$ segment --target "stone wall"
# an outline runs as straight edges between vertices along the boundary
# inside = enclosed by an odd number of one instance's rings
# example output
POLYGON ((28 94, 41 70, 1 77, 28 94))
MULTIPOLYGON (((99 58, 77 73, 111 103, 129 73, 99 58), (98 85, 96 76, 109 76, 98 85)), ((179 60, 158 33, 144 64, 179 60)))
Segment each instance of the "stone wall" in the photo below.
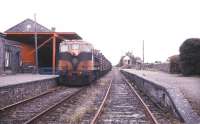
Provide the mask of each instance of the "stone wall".
POLYGON ((48 79, 37 81, 30 82, 22 84, 13 85, 4 87, 0 87, 0 107, 4 107, 5 106, 16 102, 22 100, 39 94, 46 91, 51 88, 55 87, 56 85, 56 78, 52 78, 54 79, 48 79))

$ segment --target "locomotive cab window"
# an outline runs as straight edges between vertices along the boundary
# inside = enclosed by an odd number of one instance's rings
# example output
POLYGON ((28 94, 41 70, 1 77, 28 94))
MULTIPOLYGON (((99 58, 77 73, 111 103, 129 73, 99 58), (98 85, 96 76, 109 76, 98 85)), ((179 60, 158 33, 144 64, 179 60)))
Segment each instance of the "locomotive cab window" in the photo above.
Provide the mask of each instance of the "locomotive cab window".
POLYGON ((82 45, 82 51, 87 52, 91 52, 91 46, 89 45, 82 45))
POLYGON ((60 47, 60 52, 67 52, 68 50, 68 45, 66 44, 61 44, 60 47))
POLYGON ((78 50, 80 46, 78 45, 80 44, 72 44, 71 46, 72 50, 78 50))

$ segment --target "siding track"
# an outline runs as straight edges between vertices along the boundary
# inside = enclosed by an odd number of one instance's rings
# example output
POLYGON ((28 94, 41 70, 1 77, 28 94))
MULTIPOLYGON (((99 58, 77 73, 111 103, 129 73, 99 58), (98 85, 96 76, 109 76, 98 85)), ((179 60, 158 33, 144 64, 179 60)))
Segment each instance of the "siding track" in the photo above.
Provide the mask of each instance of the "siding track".
POLYGON ((57 106, 61 103, 69 99, 76 94, 81 91, 84 87, 82 88, 76 88, 62 87, 58 87, 60 88, 53 89, 49 91, 45 92, 40 95, 27 99, 22 101, 5 107, 1 109, 0 114, 0 124, 23 124, 23 123, 27 124, 37 119, 42 115, 43 115, 48 112, 53 108, 57 106))

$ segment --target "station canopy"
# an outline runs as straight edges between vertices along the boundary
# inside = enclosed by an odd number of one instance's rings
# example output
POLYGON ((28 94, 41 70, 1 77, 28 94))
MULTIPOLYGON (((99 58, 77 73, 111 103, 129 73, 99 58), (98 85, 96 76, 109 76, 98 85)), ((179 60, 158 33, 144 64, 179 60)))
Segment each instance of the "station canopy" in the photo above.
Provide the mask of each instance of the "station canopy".
POLYGON ((47 40, 55 35, 56 39, 56 42, 59 42, 65 40, 82 39, 79 35, 74 32, 56 32, 49 29, 43 26, 38 23, 36 23, 32 20, 31 19, 27 19, 12 27, 4 32, 7 38, 7 39, 14 40, 20 42, 25 42, 30 44, 34 44, 35 38, 35 31, 37 35, 37 40, 39 45, 40 44, 47 40))
POLYGON ((4 32, 6 39, 13 40, 21 43, 28 44, 34 47, 35 45, 35 35, 37 36, 38 48, 38 53, 39 67, 48 67, 52 66, 53 70, 54 73, 55 71, 58 56, 59 44, 61 41, 66 40, 80 40, 82 39, 79 35, 74 32, 55 32, 55 30, 51 30, 32 20, 31 19, 27 19, 12 27, 4 32))

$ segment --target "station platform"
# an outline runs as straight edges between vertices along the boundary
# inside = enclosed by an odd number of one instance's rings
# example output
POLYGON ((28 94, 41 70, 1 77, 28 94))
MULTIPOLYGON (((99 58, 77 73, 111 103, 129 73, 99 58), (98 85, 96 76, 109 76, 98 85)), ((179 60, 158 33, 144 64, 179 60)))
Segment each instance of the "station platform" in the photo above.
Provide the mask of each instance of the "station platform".
MULTIPOLYGON (((163 88, 166 89, 167 94, 169 94, 170 98, 175 105, 177 110, 179 113, 185 120, 187 123, 193 122, 192 119, 197 119, 198 124, 200 123, 200 96, 199 98, 200 92, 200 77, 196 76, 190 77, 185 77, 180 74, 170 74, 162 72, 154 71, 139 70, 131 69, 123 69, 123 71, 136 76, 143 80, 142 83, 147 82, 151 82, 148 84, 154 84, 163 88)), ((142 85, 146 85, 147 87, 147 83, 142 85)), ((152 88, 148 88, 148 90, 150 89, 152 88)))
POLYGON ((32 74, 17 74, 15 75, 10 75, 0 76, 0 87, 10 86, 13 85, 17 85, 21 84, 28 83, 32 82, 37 81, 48 79, 53 79, 59 77, 56 75, 48 75, 32 74))
POLYGON ((57 84, 57 78, 60 76, 54 75, 48 75, 30 74, 17 74, 13 75, 8 75, 0 76, 0 108, 28 98, 35 96, 52 88, 56 86, 57 84))

